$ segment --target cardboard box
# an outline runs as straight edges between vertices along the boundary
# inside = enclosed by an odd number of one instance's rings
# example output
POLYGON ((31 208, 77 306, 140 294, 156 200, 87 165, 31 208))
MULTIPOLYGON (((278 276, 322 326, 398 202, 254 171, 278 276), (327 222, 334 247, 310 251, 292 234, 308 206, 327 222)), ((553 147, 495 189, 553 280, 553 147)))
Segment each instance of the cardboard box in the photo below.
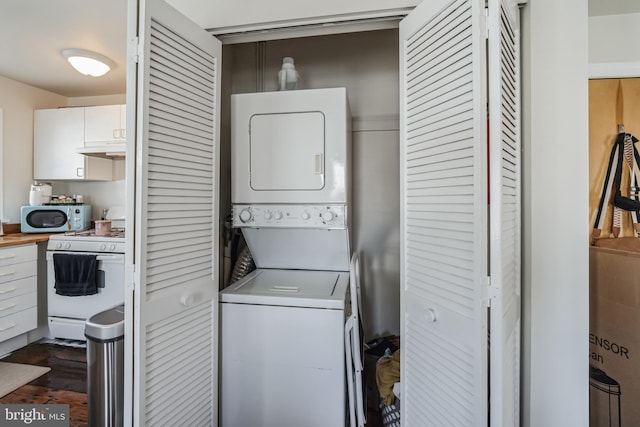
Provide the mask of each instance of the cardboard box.
POLYGON ((640 253, 622 251, 597 247, 590 247, 590 327, 589 344, 591 373, 590 378, 590 427, 628 427, 640 425, 640 349, 640 253))

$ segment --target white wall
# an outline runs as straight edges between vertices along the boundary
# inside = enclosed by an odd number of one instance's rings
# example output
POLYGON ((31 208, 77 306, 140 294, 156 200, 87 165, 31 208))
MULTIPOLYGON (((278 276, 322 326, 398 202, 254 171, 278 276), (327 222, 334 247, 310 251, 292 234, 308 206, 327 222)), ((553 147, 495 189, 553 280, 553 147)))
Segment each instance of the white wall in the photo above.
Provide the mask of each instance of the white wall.
POLYGON ((534 427, 588 426, 588 397, 589 387, 588 356, 588 227, 588 59, 587 2, 580 0, 536 0, 528 2, 523 14, 523 124, 524 162, 523 217, 524 221, 523 254, 524 279, 523 284, 523 425, 534 427))
POLYGON ((168 0, 167 2, 205 29, 217 29, 224 28, 226 32, 236 26, 244 28, 254 26, 258 28, 262 28, 290 26, 296 24, 331 20, 331 17, 343 17, 348 15, 365 13, 375 16, 376 12, 392 9, 404 9, 417 5, 421 0, 352 0, 348 1, 338 0, 311 1, 283 0, 267 2, 259 0, 245 0, 239 1, 217 0, 206 1, 200 0, 168 0))
POLYGON ((640 76, 640 48, 637 43, 640 38, 640 13, 630 13, 622 15, 616 15, 594 16, 589 18, 589 77, 594 78, 613 78, 636 77, 640 76))
POLYGON ((16 224, 20 219, 19 213, 21 205, 27 205, 30 185, 33 179, 33 109, 52 108, 67 105, 67 98, 56 94, 23 84, 13 80, 0 76, 0 107, 4 111, 3 144, 3 159, 2 166, 4 203, 3 201, 4 218, 16 224))
POLYGON ((594 16, 589 18, 589 63, 609 63, 640 62, 640 46, 638 42, 640 39, 640 13, 632 13, 634 14, 594 16))

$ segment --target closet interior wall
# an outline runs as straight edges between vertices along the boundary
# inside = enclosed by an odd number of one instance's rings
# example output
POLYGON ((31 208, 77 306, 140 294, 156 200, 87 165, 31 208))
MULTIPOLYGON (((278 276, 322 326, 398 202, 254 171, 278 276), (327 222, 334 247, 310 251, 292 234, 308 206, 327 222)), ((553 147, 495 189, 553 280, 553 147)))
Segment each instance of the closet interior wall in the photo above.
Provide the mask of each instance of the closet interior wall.
MULTIPOLYGON (((590 190, 589 194, 590 218, 590 223, 593 227, 596 215, 611 152, 618 134, 618 124, 624 124, 624 131, 640 139, 640 78, 626 78, 624 79, 598 79, 589 81, 589 156, 590 190)), ((630 212, 622 211, 621 220, 621 237, 634 235, 630 212)), ((602 231, 601 237, 609 237, 611 232, 612 216, 613 208, 609 203, 602 231)), ((629 196, 629 169, 624 164, 621 185, 622 195, 629 196)), ((636 142, 636 148, 640 148, 636 142)))
POLYGON ((224 45, 221 120, 221 218, 226 218, 231 209, 230 196, 230 100, 231 94, 278 90, 277 74, 281 67, 283 57, 293 57, 300 76, 300 89, 346 87, 353 119, 352 210, 350 219, 352 226, 352 249, 360 253, 362 276, 363 319, 366 339, 392 334, 398 335, 400 330, 400 228, 399 181, 399 100, 398 33, 397 29, 390 29, 330 35, 224 45))

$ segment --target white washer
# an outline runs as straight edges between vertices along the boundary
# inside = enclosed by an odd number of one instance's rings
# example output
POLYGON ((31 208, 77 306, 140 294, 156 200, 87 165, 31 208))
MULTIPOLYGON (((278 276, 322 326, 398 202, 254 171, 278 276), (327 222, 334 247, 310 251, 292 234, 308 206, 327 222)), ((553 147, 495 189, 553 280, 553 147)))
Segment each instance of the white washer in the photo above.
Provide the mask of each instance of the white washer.
POLYGON ((221 322, 224 327, 221 339, 221 426, 226 427, 260 426, 265 427, 313 427, 344 426, 346 414, 346 381, 344 339, 345 312, 349 298, 349 273, 332 271, 258 269, 223 290, 220 295, 221 322))

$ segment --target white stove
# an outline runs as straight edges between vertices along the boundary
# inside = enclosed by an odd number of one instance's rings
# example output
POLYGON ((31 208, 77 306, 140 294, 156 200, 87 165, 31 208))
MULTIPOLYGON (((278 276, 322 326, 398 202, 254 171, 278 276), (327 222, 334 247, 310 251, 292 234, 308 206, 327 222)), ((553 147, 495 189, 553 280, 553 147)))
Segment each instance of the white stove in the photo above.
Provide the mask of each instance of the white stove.
POLYGON ((51 235, 47 247, 47 285, 49 336, 53 338, 61 338, 79 340, 85 340, 84 332, 85 322, 90 316, 124 303, 124 267, 125 233, 124 229, 114 228, 109 236, 97 236, 94 230, 51 235), (56 262, 57 254, 74 260, 87 256, 94 257, 96 269, 95 280, 97 292, 88 293, 80 295, 63 295, 56 286, 56 270, 66 276, 70 270, 66 268, 62 270, 60 257, 56 262))
POLYGON ((50 236, 47 248, 48 251, 92 252, 95 253, 124 253, 125 247, 125 232, 124 228, 114 228, 108 236, 97 236, 94 229, 77 232, 70 232, 50 236))

